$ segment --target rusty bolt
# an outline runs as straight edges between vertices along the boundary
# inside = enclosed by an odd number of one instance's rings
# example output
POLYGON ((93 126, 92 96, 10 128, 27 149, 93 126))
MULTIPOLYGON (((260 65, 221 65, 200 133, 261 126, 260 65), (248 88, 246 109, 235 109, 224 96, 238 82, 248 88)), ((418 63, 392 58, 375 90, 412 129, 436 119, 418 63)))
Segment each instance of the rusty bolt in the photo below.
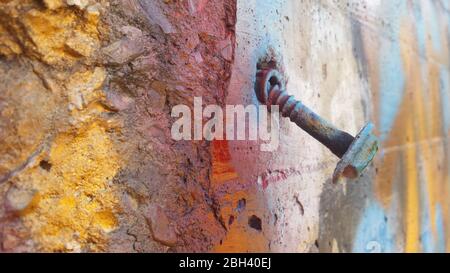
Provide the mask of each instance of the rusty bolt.
POLYGON ((373 159, 378 149, 378 141, 373 132, 374 125, 371 123, 366 124, 356 137, 338 129, 315 113, 307 107, 301 102, 295 99, 286 92, 284 83, 281 75, 276 69, 265 69, 257 71, 256 78, 255 90, 258 100, 268 106, 277 104, 283 117, 288 117, 301 128, 328 148, 334 154, 341 159, 337 165, 333 175, 333 182, 335 183, 343 177, 351 179, 358 178, 362 172, 373 159))

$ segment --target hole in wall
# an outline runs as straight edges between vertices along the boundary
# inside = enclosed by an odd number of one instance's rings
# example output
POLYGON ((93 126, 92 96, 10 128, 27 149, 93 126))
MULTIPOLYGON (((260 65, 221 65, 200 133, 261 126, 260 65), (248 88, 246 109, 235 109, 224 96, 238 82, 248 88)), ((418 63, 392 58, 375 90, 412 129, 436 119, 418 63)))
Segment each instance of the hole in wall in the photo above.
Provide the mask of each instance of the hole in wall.
POLYGON ((52 167, 52 164, 46 160, 41 160, 39 163, 40 168, 41 168, 47 171, 50 171, 52 167))
POLYGON ((256 229, 254 230, 262 231, 262 222, 260 218, 255 215, 251 215, 253 216, 249 217, 248 224, 251 228, 256 229))
POLYGON ((232 225, 235 219, 234 215, 230 215, 229 217, 228 224, 230 227, 232 225))

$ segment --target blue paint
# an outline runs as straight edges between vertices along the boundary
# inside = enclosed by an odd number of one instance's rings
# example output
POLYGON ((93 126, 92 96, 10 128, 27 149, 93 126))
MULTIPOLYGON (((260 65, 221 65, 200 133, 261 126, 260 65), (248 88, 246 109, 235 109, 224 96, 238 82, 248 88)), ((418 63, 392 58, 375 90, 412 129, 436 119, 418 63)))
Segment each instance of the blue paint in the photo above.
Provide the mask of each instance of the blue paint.
POLYGON ((441 50, 441 43, 440 30, 439 17, 436 11, 435 3, 432 1, 424 1, 422 2, 428 5, 429 5, 429 10, 431 14, 429 15, 427 14, 428 23, 429 25, 428 29, 431 39, 434 50, 439 51, 441 50))
MULTIPOLYGON (((393 41, 386 39, 381 39, 379 58, 380 92, 380 129, 381 133, 380 137, 381 141, 386 140, 392 127, 403 99, 405 80, 405 76, 403 70, 403 65, 401 55, 400 41, 398 37, 399 33, 396 33, 393 41)), ((406 1, 391 1, 386 3, 386 8, 384 11, 387 16, 387 20, 394 25, 401 25, 401 17, 400 11, 404 11, 406 1)))
MULTIPOLYGON (((421 231, 420 236, 420 240, 423 252, 428 253, 433 253, 435 248, 433 235, 431 222, 430 218, 430 207, 428 195, 428 191, 426 186, 426 182, 422 182, 419 184, 420 194, 420 205, 421 203, 420 211, 421 231)), ((421 181, 426 181, 426 180, 421 171, 421 181)))
POLYGON ((439 18, 435 5, 432 1, 424 1, 422 2, 413 2, 413 11, 415 19, 414 24, 417 34, 417 39, 419 54, 422 58, 426 58, 426 40, 430 37, 434 50, 441 51, 441 44, 440 29, 439 18), (421 5, 428 5, 425 7, 421 7, 421 5), (424 18, 426 18, 426 22, 425 24, 424 18))
MULTIPOLYGON (((425 183, 420 183, 420 198, 421 206, 420 210, 421 224, 421 230, 420 237, 421 241, 422 251, 427 253, 444 252, 446 247, 445 238, 444 224, 441 206, 438 203, 434 209, 435 219, 434 225, 436 228, 435 233, 433 233, 431 218, 430 213, 434 210, 430 206, 428 191, 425 183)), ((426 181, 422 173, 421 177, 421 181, 426 181)))
POLYGON ((380 68, 380 129, 382 133, 380 137, 383 142, 386 139, 392 127, 403 99, 403 91, 405 83, 405 77, 403 71, 403 67, 400 52, 400 46, 398 42, 384 41, 381 46, 379 70, 380 68))
POLYGON ((438 204, 435 209, 435 215, 436 219, 435 220, 436 233, 434 236, 432 231, 430 218, 428 212, 429 206, 422 208, 422 212, 426 211, 426 219, 422 219, 422 231, 421 235, 422 243, 422 251, 428 253, 446 253, 446 240, 444 228, 444 223, 441 206, 438 204))
MULTIPOLYGON (((277 29, 278 23, 276 14, 277 14, 279 10, 283 10, 283 0, 259 0, 257 1, 252 1, 252 5, 254 10, 254 23, 252 26, 254 29, 254 33, 257 34, 257 39, 255 39, 256 44, 251 52, 247 53, 250 60, 254 60, 255 65, 260 58, 265 57, 272 49, 279 55, 276 57, 281 57, 280 51, 281 51, 280 45, 282 44, 282 32, 277 29)), ((259 103, 255 95, 252 99, 252 104, 258 105, 259 103)))
POLYGON ((448 133, 450 129, 450 91, 449 86, 450 88, 449 79, 449 72, 447 68, 445 66, 441 65, 440 70, 440 90, 442 113, 442 118, 444 130, 444 135, 448 133))
POLYGON ((393 233, 388 224, 386 215, 383 209, 376 201, 374 201, 365 209, 360 223, 359 223, 353 245, 353 252, 361 253, 372 252, 395 252, 395 247, 393 233))
POLYGON ((436 252, 443 253, 447 252, 446 251, 446 240, 444 226, 444 221, 442 213, 442 209, 439 203, 436 207, 435 213, 436 217, 435 222, 437 231, 436 246, 436 252))
POLYGON ((413 11, 415 18, 415 27, 416 31, 419 54, 419 55, 423 57, 426 56, 426 33, 424 20, 421 9, 420 4, 420 2, 414 2, 413 5, 413 11))
POLYGON ((431 223, 429 214, 430 208, 428 203, 426 206, 421 208, 422 215, 421 226, 422 230, 421 235, 422 251, 426 253, 446 253, 446 241, 444 227, 444 223, 443 219, 441 206, 437 205, 435 209, 435 215, 436 219, 435 220, 436 234, 434 235, 432 231, 431 223))
POLYGON ((428 70, 426 54, 426 42, 427 36, 426 31, 426 27, 423 14, 421 7, 421 2, 412 2, 413 7, 414 21, 414 26, 416 30, 416 37, 419 57, 420 67, 422 79, 424 83, 428 82, 428 70))

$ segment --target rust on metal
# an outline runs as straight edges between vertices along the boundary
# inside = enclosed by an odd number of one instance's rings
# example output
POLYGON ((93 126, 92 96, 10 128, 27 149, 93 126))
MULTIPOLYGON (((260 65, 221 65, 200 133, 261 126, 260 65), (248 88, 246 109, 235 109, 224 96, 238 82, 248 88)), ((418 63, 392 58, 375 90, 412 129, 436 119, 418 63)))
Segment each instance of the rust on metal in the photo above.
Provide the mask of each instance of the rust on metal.
POLYGON ((368 123, 360 132, 355 138, 355 139, 347 151, 338 163, 335 169, 333 176, 333 182, 335 183, 339 181, 342 177, 349 178, 357 178, 370 163, 378 150, 378 142, 377 138, 373 133, 374 126, 372 123, 368 123))
POLYGON ((302 103, 286 92, 284 83, 281 75, 276 69, 263 69, 257 71, 256 78, 255 90, 258 100, 268 106, 277 104, 283 117, 288 117, 301 128, 328 148, 334 154, 341 159, 336 168, 333 177, 333 182, 336 182, 343 177, 351 179, 358 178, 372 160, 378 149, 378 142, 376 136, 372 134, 373 126, 372 122, 367 124, 356 137, 338 129, 315 113, 302 103))

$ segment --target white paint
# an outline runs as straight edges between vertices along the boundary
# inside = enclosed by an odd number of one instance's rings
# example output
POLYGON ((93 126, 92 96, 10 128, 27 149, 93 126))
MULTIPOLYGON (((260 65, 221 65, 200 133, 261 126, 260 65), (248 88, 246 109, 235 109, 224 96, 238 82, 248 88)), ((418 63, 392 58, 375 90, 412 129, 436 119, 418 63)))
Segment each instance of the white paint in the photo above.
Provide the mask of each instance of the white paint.
MULTIPOLYGON (((319 3, 290 0, 239 0, 236 31, 237 35, 236 57, 226 104, 258 104, 253 88, 258 58, 263 57, 271 48, 281 59, 282 66, 289 81, 287 90, 319 114, 343 129, 355 134, 364 123, 360 95, 363 84, 359 82, 357 67, 353 60, 349 20, 341 14, 330 14, 330 10, 319 3), (327 68, 324 76, 324 63, 327 68)), ((276 152, 268 153, 248 150, 249 142, 229 142, 234 168, 242 181, 256 181, 255 186, 264 184, 261 174, 277 170, 294 169, 298 171, 282 181, 270 184, 265 188, 258 186, 259 191, 263 191, 265 216, 263 225, 266 236, 271 243, 270 251, 312 251, 319 232, 319 206, 323 183, 330 183, 332 172, 338 159, 324 147, 294 124, 285 119, 280 123, 281 133, 280 147, 276 152), (298 196, 304 210, 304 216, 300 212, 294 196, 298 196), (274 218, 277 214, 276 224, 274 218)))

